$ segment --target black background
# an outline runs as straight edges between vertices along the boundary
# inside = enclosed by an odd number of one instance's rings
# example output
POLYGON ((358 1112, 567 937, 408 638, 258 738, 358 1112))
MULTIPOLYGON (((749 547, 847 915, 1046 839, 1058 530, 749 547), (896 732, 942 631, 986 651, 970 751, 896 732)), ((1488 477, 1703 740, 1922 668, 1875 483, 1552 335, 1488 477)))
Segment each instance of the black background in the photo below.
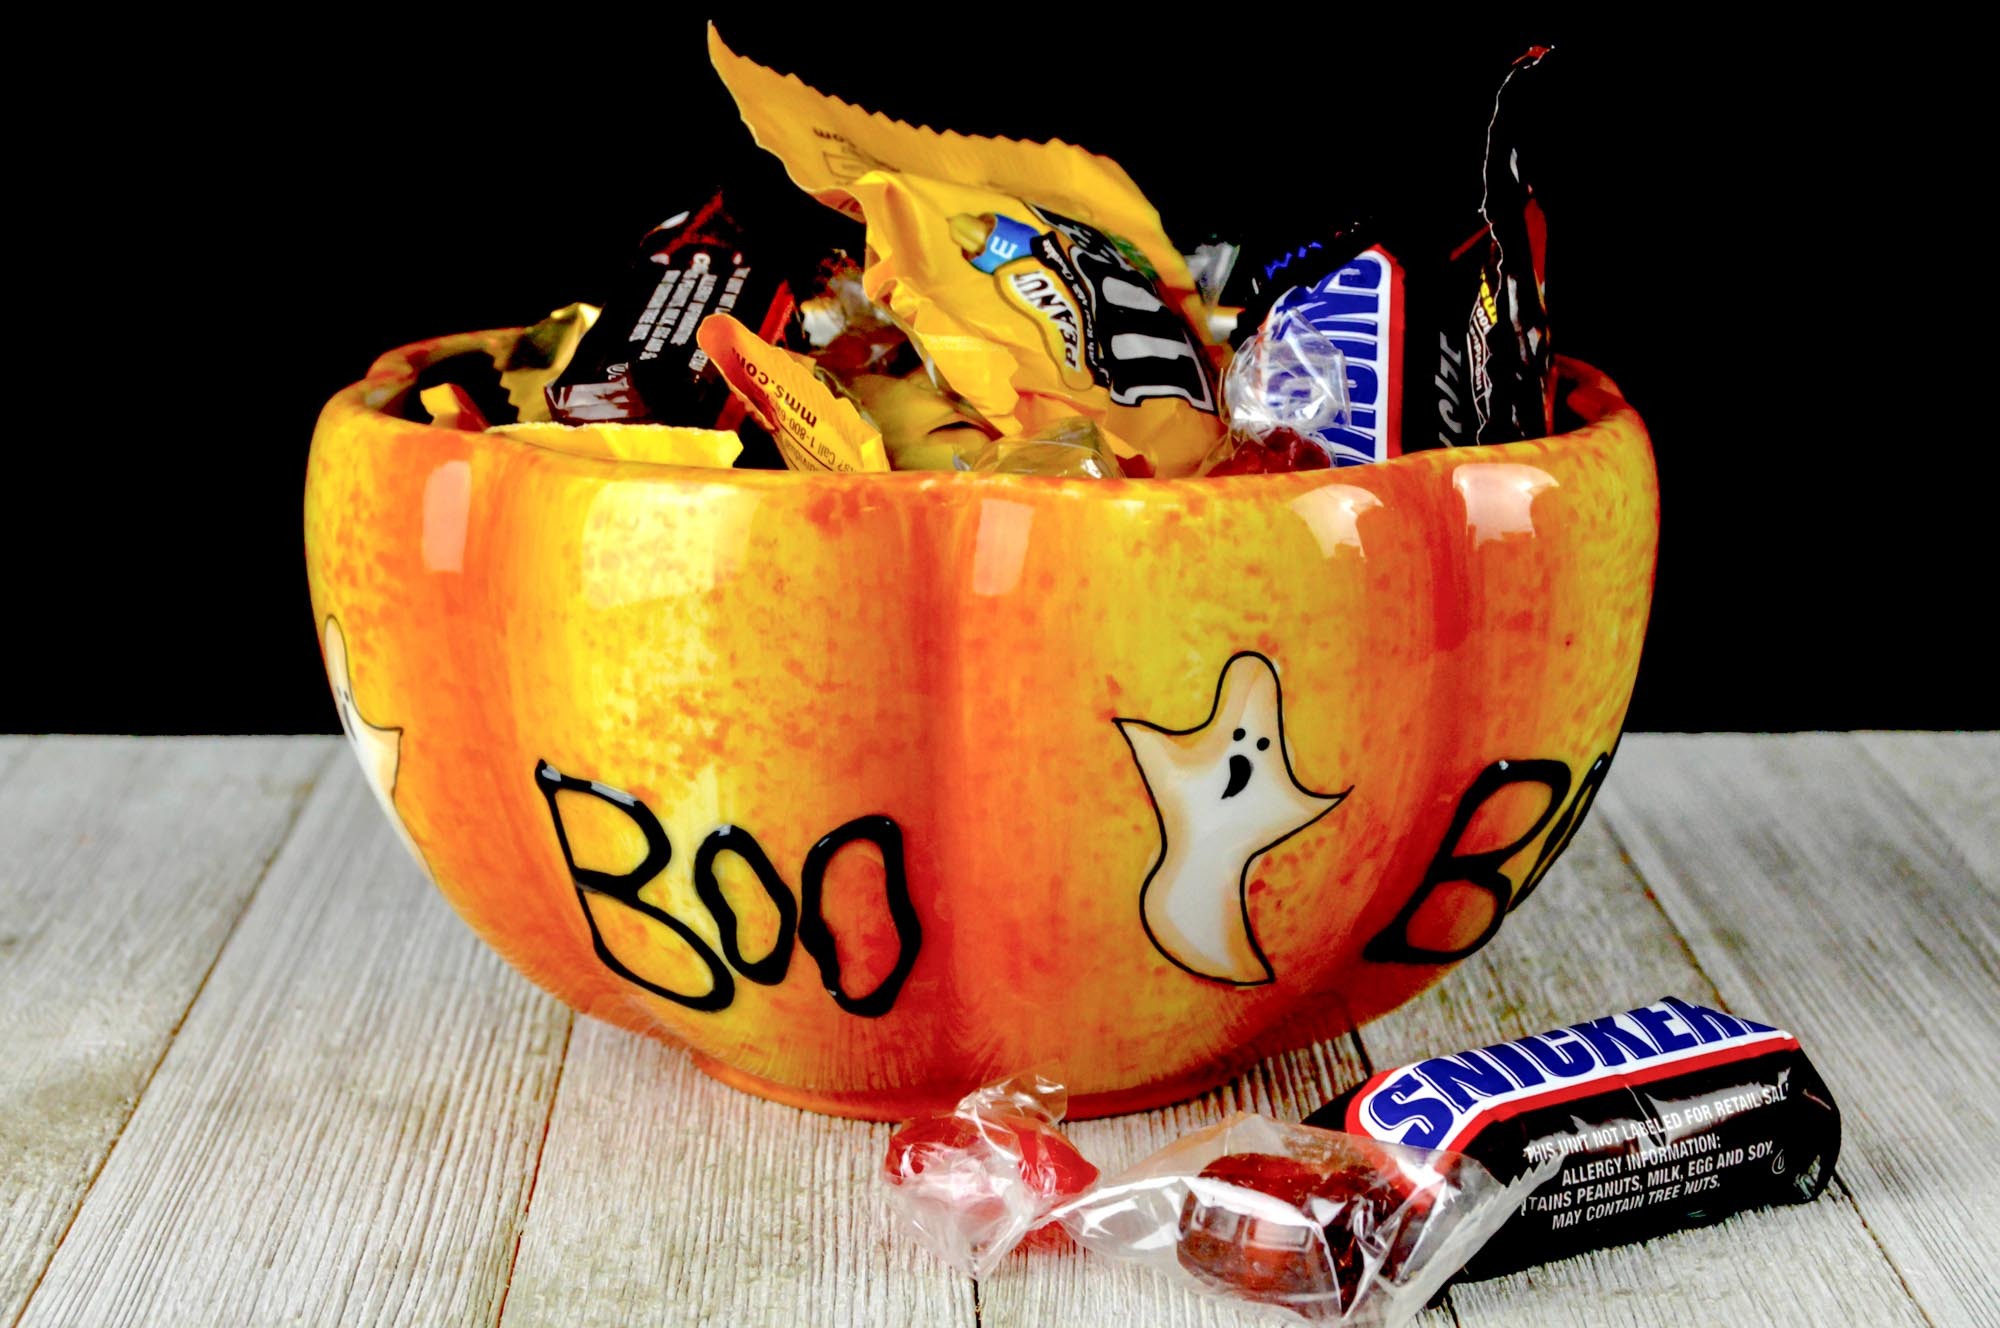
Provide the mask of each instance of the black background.
MULTIPOLYGON (((1556 346, 1612 373, 1652 426, 1663 482, 1663 543, 1655 610, 1630 728, 1761 729, 1994 725, 1993 666, 1967 639, 1992 606, 1991 254, 1964 205, 1987 153, 1966 34, 1473 21, 1434 14, 1380 31, 1231 5, 1178 29, 1129 6, 1090 20, 1062 8, 857 10, 717 15, 739 50, 865 106, 971 132, 1067 138, 1117 158, 1145 186, 1183 247, 1212 231, 1375 204, 1472 208, 1487 110, 1504 66, 1530 40, 1553 43, 1570 114, 1534 172, 1552 224, 1549 290, 1556 346)), ((17 218, 32 231, 14 252, 14 427, 6 496, 12 563, 0 730, 195 732, 332 730, 307 602, 300 530, 304 459, 317 405, 388 347, 441 332, 524 323, 575 297, 599 298, 640 234, 726 169, 765 164, 708 68, 700 15, 516 20, 470 11, 448 24, 328 18, 292 37, 190 26, 76 35, 60 91, 16 125, 17 218)))

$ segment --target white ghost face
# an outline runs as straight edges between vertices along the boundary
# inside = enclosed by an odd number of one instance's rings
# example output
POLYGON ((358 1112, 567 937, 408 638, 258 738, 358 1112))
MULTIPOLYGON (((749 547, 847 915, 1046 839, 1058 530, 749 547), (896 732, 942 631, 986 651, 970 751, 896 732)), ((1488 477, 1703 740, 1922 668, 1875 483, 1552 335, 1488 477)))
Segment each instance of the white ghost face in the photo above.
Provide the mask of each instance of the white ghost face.
POLYGON ((1294 776, 1282 726, 1282 699, 1275 667, 1263 655, 1245 653, 1234 656, 1223 668, 1210 718, 1192 729, 1174 730, 1140 719, 1115 721, 1128 743, 1158 814, 1162 842, 1159 856, 1141 891, 1141 916, 1154 945, 1174 963, 1196 975, 1242 986, 1272 982, 1274 974, 1255 938, 1248 913, 1247 888, 1252 861, 1327 813, 1347 795, 1308 791, 1294 776))

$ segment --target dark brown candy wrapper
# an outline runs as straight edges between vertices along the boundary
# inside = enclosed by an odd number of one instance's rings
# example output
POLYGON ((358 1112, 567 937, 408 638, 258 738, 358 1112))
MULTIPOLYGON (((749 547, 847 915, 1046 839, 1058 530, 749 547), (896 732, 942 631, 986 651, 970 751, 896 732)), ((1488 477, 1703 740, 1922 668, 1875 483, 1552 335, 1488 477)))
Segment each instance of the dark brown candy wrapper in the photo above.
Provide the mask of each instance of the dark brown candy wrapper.
POLYGON ((695 339, 700 323, 709 315, 728 312, 774 345, 797 343, 795 292, 817 261, 835 246, 834 228, 853 228, 822 208, 761 190, 726 186, 695 209, 673 216, 646 234, 637 255, 566 370, 546 391, 552 417, 568 424, 647 421, 693 427, 732 429, 742 421, 743 411, 695 339))
POLYGON ((1514 61, 1497 96, 1484 168, 1481 214, 1487 226, 1472 242, 1471 254, 1477 254, 1477 288, 1466 333, 1468 398, 1472 411, 1470 442, 1501 443, 1546 436, 1553 431, 1555 385, 1546 300, 1546 221, 1522 163, 1530 113, 1514 84, 1539 66, 1550 50, 1536 45, 1514 61))
POLYGON ((1555 382, 1546 299, 1547 225, 1529 176, 1544 124, 1538 78, 1550 49, 1530 47, 1510 66, 1495 97, 1485 146, 1478 211, 1459 222, 1412 216, 1365 216, 1295 233, 1246 240, 1222 294, 1222 303, 1242 305, 1232 339, 1240 345, 1277 311, 1302 316, 1341 350, 1348 368, 1349 421, 1318 438, 1342 465, 1437 447, 1520 441, 1553 433, 1555 382))

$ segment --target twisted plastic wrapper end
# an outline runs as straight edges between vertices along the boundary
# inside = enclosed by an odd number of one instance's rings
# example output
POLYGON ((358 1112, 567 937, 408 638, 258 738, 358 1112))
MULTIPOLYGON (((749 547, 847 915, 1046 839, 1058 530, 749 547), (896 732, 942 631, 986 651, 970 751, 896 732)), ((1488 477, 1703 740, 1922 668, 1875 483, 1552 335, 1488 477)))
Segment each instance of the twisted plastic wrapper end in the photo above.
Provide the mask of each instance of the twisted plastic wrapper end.
POLYGON ((908 1121, 892 1135, 884 1167, 889 1205, 901 1224, 954 1269, 974 1277, 986 1276, 1034 1228, 1044 1222, 1057 1205, 1087 1190, 1099 1174, 1056 1129, 1067 1108, 1065 1086, 1039 1074, 1027 1073, 984 1087, 964 1097, 951 1114, 908 1121))

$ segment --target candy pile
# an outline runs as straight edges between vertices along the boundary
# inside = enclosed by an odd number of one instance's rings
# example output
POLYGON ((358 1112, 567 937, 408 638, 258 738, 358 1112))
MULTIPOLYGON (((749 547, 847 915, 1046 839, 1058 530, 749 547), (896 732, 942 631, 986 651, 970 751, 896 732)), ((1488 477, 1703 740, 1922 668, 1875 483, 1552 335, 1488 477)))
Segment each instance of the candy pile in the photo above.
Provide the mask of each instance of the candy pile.
POLYGON ((832 98, 733 53, 710 27, 711 58, 757 142, 779 159, 797 191, 730 182, 651 231, 602 311, 573 305, 532 330, 501 365, 505 403, 482 403, 455 384, 437 384, 423 402, 440 425, 588 431, 587 451, 679 464, 783 466, 802 471, 996 471, 1093 478, 1273 473, 1370 463, 1424 448, 1522 440, 1552 432, 1555 388, 1544 296, 1545 223, 1522 166, 1528 116, 1520 89, 1548 52, 1532 47, 1507 72, 1494 107, 1481 190, 1466 175, 1464 219, 1414 230, 1368 220, 1336 227, 1270 221, 1184 256, 1135 182, 1114 162, 1071 145, 964 136, 895 122, 832 98))
POLYGON ((970 1094, 951 1114, 908 1122, 892 1137, 883 1172, 891 1207, 906 1230, 961 1273, 987 1277, 1033 1227, 1055 1221, 1086 1251, 1149 1266, 1197 1291, 1277 1306, 1319 1323, 1399 1323, 1419 1311, 1556 1168, 1548 1160, 1504 1185, 1473 1159, 1244 1113, 1183 1137, 1121 1175, 1096 1186, 1097 1172, 1058 1132, 1063 1090, 1047 1079, 1022 1077, 970 1094))
POLYGON ((1055 1221, 1086 1251, 1151 1267, 1192 1289, 1282 1308, 1315 1323, 1406 1323, 1454 1276, 1484 1277, 1710 1222, 1749 1208, 1814 1199, 1829 1183, 1839 1147, 1839 1110, 1795 1039, 1781 1030, 1670 997, 1632 1011, 1379 1072, 1296 1125, 1245 1113, 1188 1135, 1101 1185, 1096 1170, 1060 1135, 1063 1089, 1044 1077, 1021 1077, 969 1095, 952 1114, 906 1123, 892 1138, 884 1171, 891 1204, 909 1230, 958 1270, 986 1277, 1035 1225, 1055 1221))

